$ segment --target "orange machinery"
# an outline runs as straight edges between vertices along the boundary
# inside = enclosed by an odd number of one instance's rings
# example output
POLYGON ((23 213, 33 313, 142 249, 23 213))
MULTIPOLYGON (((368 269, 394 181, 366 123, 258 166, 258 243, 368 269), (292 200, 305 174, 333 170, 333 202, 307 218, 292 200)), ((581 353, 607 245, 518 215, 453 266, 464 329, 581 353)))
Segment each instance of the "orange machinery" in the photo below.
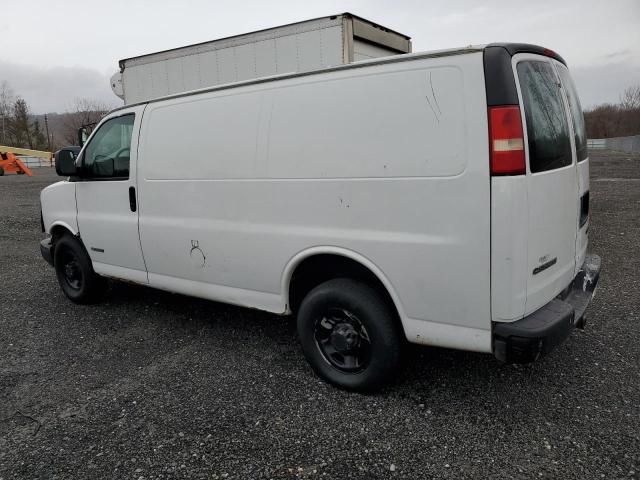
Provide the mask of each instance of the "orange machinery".
POLYGON ((0 177, 7 173, 25 174, 28 176, 33 176, 33 174, 29 168, 16 156, 12 153, 8 152, 0 152, 0 177))
POLYGON ((33 176, 32 171, 19 159, 17 155, 24 155, 48 160, 50 166, 53 166, 53 154, 50 152, 41 151, 4 146, 0 145, 0 177, 6 173, 26 174, 28 176, 33 176))

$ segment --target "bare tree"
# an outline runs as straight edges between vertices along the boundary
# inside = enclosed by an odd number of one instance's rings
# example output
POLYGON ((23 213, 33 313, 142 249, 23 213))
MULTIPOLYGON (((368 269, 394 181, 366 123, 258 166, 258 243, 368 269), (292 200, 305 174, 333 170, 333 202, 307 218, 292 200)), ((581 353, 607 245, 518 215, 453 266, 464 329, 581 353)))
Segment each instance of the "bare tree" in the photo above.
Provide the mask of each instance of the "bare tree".
POLYGON ((15 101, 15 96, 7 81, 3 81, 0 85, 0 144, 5 145, 8 143, 8 134, 7 129, 9 120, 12 114, 13 108, 15 101))
POLYGON ((640 85, 636 85, 627 88, 620 97, 620 104, 622 108, 627 110, 636 109, 640 108, 640 85))
POLYGON ((63 138, 69 144, 75 145, 77 142, 77 132, 79 128, 89 125, 93 125, 101 120, 107 114, 110 109, 105 103, 95 100, 84 98, 76 98, 72 106, 65 115, 65 119, 63 120, 64 128, 63 138))

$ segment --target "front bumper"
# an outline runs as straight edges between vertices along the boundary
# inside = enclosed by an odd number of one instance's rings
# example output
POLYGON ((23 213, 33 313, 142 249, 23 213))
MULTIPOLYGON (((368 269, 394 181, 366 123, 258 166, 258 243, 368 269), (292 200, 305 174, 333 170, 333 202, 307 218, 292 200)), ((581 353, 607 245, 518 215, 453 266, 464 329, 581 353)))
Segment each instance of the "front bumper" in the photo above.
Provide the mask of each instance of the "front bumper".
POLYGON ((594 294, 599 278, 601 266, 600 256, 591 254, 586 256, 585 260, 580 270, 569 286, 560 295, 538 310, 518 321, 506 323, 500 322, 493 322, 493 349, 495 357, 499 360, 509 363, 529 363, 548 353, 556 346, 564 341, 575 327, 584 328, 585 320, 584 313, 594 294))
POLYGON ((54 266, 53 255, 53 245, 50 237, 43 239, 40 243, 40 249, 42 257, 52 266, 54 266))

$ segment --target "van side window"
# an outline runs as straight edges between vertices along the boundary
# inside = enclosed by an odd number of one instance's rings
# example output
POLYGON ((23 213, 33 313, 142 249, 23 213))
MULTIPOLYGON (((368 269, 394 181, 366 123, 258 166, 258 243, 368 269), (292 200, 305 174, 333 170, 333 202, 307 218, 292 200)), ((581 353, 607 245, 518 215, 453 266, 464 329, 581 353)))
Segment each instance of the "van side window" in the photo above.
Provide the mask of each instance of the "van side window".
POLYGON ((90 141, 85 150, 83 161, 83 176, 90 178, 96 178, 129 179, 130 150, 134 119, 134 114, 128 114, 108 120, 102 125, 90 141))
POLYGON ((563 65, 558 65, 557 69, 566 92, 573 123, 577 158, 578 162, 584 160, 588 157, 587 146, 586 131, 583 113, 579 99, 573 82, 568 69, 563 65))
POLYGON ((568 124, 558 80, 552 66, 547 61, 523 61, 517 64, 517 69, 524 105, 528 140, 530 169, 532 173, 547 171, 570 165, 572 161, 572 155, 568 124))

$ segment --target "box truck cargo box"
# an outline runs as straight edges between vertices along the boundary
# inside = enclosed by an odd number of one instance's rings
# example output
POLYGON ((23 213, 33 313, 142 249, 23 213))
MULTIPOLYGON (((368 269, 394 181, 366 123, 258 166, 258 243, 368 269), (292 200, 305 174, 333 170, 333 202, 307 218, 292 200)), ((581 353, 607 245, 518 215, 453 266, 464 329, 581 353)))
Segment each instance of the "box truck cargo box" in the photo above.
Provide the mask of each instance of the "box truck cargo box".
POLYGON ((128 104, 136 103, 163 96, 229 83, 282 74, 315 70, 362 60, 412 52, 410 37, 348 13, 344 13, 277 27, 250 33, 121 60, 119 64, 121 70, 111 77, 111 90, 128 104))

